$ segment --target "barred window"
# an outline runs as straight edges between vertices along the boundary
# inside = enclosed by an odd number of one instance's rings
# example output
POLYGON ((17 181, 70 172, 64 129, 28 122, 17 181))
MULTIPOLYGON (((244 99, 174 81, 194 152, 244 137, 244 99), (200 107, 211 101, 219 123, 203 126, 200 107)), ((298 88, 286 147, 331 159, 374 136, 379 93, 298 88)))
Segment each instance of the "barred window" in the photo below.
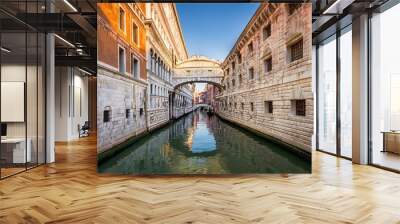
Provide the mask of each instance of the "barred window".
POLYGON ((267 113, 272 114, 273 112, 273 105, 272 101, 264 101, 265 113, 267 113))
POLYGON ((252 66, 249 70, 249 79, 253 79, 254 77, 254 69, 252 66))
POLYGON ((250 109, 253 113, 254 109, 254 103, 252 101, 250 104, 250 109))
POLYGON ((263 28, 263 40, 265 40, 269 37, 271 36, 271 24, 268 25, 263 28))
POLYGON ((264 69, 265 73, 272 71, 272 57, 270 57, 264 60, 264 69))
POLYGON ((297 42, 290 46, 290 62, 292 62, 301 59, 303 56, 303 41, 302 39, 298 41, 297 42))
POLYGON ((252 54, 254 49, 253 48, 253 44, 251 41, 248 45, 248 50, 249 54, 252 54))
POLYGON ((305 116, 306 114, 306 105, 305 100, 297 100, 295 101, 296 111, 296 115, 299 116, 305 116))

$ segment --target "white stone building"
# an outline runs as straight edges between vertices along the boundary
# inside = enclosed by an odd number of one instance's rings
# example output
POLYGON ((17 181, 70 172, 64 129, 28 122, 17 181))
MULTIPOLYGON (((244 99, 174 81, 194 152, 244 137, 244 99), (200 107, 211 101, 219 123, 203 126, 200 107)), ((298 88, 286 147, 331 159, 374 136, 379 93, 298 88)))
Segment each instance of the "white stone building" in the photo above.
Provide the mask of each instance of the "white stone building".
POLYGON ((238 39, 227 57, 222 64, 224 75, 223 85, 226 89, 218 96, 219 106, 219 115, 228 120, 254 130, 274 140, 291 146, 299 152, 309 156, 311 152, 311 142, 313 131, 313 108, 311 51, 311 4, 278 4, 262 3, 238 39))
POLYGON ((146 24, 147 34, 146 38, 147 46, 147 73, 149 89, 148 94, 149 101, 148 110, 148 119, 149 129, 153 129, 165 124, 172 118, 177 117, 174 113, 174 107, 187 107, 190 111, 192 106, 188 101, 192 98, 190 86, 184 86, 180 89, 175 89, 172 80, 172 76, 176 64, 188 58, 188 54, 183 37, 181 28, 176 8, 173 3, 157 4, 159 3, 148 3, 146 11, 146 24))

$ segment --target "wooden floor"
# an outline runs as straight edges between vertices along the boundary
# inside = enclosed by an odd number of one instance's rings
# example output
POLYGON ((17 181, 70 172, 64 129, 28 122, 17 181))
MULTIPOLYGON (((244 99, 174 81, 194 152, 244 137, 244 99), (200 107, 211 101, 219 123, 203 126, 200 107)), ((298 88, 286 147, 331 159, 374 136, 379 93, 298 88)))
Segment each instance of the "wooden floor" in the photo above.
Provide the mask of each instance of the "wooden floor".
POLYGON ((0 181, 0 223, 175 223, 374 223, 400 223, 400 175, 368 166, 353 165, 348 161, 318 152, 313 153, 313 175, 249 175, 218 177, 145 177, 97 175, 96 170, 96 150, 94 138, 87 138, 79 142, 57 145, 57 163, 40 167, 0 181))

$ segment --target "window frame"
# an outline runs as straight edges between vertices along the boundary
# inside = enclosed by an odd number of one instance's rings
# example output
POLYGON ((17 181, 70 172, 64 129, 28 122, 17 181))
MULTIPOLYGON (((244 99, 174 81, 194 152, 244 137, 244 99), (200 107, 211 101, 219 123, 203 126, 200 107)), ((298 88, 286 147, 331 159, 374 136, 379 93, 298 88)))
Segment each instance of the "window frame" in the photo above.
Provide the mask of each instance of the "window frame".
POLYGON ((140 29, 138 25, 133 21, 132 22, 132 41, 138 48, 140 45, 140 34, 139 36, 140 29), (134 30, 136 30, 136 34, 135 36, 134 34, 134 30), (135 42, 135 37, 136 35, 136 40, 135 42))
POLYGON ((304 58, 304 43, 303 38, 300 38, 300 39, 294 42, 288 46, 289 50, 289 63, 291 63, 299 60, 304 58), (300 49, 301 47, 301 51, 300 49))
POLYGON ((122 6, 120 6, 119 9, 118 20, 118 24, 119 30, 123 30, 121 31, 126 32, 126 13, 122 6), (123 22, 123 27, 121 27, 121 22, 123 22), (120 19, 122 19, 121 16, 122 15, 123 15, 123 20, 120 19), (124 13, 121 14, 121 12, 122 12, 124 13))
POLYGON ((126 74, 126 51, 125 47, 121 46, 123 45, 118 45, 118 71, 122 74, 126 74), (120 50, 121 49, 122 49, 124 53, 123 55, 124 69, 123 71, 119 70, 121 69, 120 50))
POLYGON ((140 79, 140 61, 138 57, 136 57, 136 55, 132 53, 131 56, 131 71, 132 77, 136 79, 140 79), (135 69, 134 71, 135 65, 135 59, 137 62, 137 77, 135 74, 135 69))
POLYGON ((270 56, 266 58, 263 61, 264 69, 264 73, 266 74, 272 71, 273 68, 271 67, 273 66, 272 61, 272 56, 270 56))
POLYGON ((265 101, 264 102, 264 107, 265 111, 263 111, 267 114, 273 114, 273 101, 269 100, 265 101))
POLYGON ((255 71, 254 72, 254 67, 253 66, 249 68, 248 71, 249 79, 252 80, 254 79, 254 75, 255 71))
POLYGON ((269 24, 268 24, 264 26, 262 32, 263 30, 262 34, 263 32, 263 39, 264 41, 268 39, 272 34, 272 27, 270 22, 269 24))
POLYGON ((305 117, 307 113, 306 110, 306 100, 304 99, 296 99, 298 100, 294 100, 294 115, 299 116, 305 117))

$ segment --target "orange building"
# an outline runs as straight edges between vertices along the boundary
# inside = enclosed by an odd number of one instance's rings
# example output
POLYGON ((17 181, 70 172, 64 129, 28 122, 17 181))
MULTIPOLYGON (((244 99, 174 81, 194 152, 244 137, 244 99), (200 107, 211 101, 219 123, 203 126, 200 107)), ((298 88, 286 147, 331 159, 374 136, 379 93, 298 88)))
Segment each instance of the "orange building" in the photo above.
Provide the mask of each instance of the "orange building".
POLYGON ((132 65, 135 58, 139 61, 140 65, 139 75, 141 79, 146 80, 146 42, 145 23, 144 25, 146 5, 145 3, 113 4, 105 3, 99 3, 98 6, 98 50, 98 61, 115 69, 124 74, 132 74, 132 68, 135 66, 128 66, 132 65), (125 68, 122 68, 123 64, 119 57, 121 48, 124 50, 125 59, 124 60, 125 68))
POLYGON ((145 23, 146 3, 98 3, 97 29, 98 53, 98 79, 97 92, 98 106, 97 110, 98 118, 97 122, 98 126, 98 153, 101 153, 126 140, 144 132, 147 130, 147 111, 146 106, 147 88, 148 84, 146 72, 146 30, 145 23))

